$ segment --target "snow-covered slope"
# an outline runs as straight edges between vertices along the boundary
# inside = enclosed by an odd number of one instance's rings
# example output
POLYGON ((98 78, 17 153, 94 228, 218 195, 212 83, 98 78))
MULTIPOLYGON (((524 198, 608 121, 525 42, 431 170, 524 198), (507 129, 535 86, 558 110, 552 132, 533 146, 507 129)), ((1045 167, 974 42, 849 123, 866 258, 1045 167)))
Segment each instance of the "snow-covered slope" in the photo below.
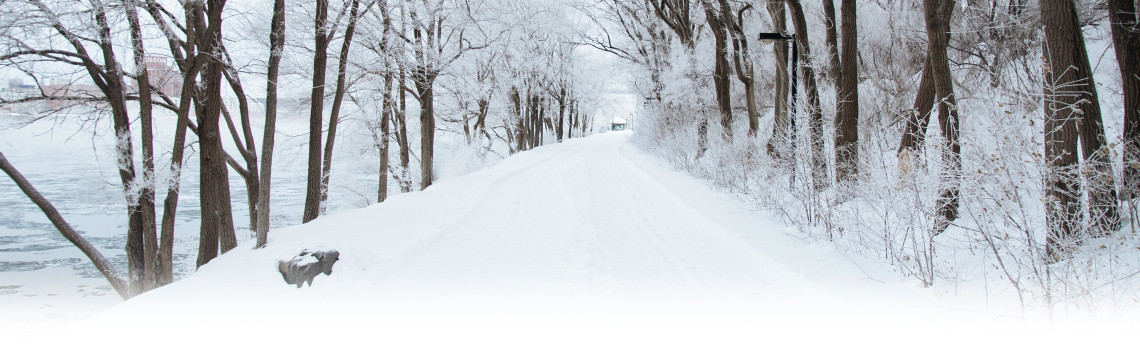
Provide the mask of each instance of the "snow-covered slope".
POLYGON ((268 248, 254 250, 244 245, 204 266, 192 276, 119 305, 81 326, 109 345, 143 334, 181 346, 219 343, 219 337, 244 343, 285 345, 335 343, 484 346, 507 345, 542 348, 619 347, 654 347, 720 348, 758 343, 825 344, 871 343, 878 339, 977 329, 970 337, 951 337, 934 347, 1012 332, 984 326, 1018 324, 1007 304, 985 309, 955 297, 943 296, 898 278, 881 265, 847 257, 829 248, 789 238, 784 226, 691 178, 665 168, 629 143, 628 131, 572 140, 515 155, 492 168, 462 177, 444 180, 422 192, 398 196, 382 204, 327 215, 305 225, 273 230, 268 248), (289 259, 304 249, 337 249, 341 254, 332 276, 319 275, 311 287, 297 288, 283 282, 276 261, 289 259))

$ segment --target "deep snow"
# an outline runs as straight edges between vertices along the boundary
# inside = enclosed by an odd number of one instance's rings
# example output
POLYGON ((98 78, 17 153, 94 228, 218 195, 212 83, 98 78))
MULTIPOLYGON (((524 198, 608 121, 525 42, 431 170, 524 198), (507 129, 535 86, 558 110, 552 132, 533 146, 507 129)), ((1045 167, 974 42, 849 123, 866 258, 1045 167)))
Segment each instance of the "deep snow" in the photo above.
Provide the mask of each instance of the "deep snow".
POLYGON ((185 346, 214 344, 224 337, 226 344, 397 344, 418 346, 508 346, 549 348, 614 347, 719 348, 773 343, 797 346, 829 344, 877 344, 887 348, 910 347, 925 338, 925 347, 941 348, 984 341, 1060 345, 1112 341, 1111 337, 1083 338, 1089 332, 1110 332, 1128 325, 1120 322, 1094 327, 1079 325, 1063 337, 1047 336, 1052 328, 1025 327, 1014 305, 989 305, 972 290, 956 296, 922 288, 879 263, 846 256, 833 248, 792 239, 783 225, 686 175, 668 169, 629 143, 629 132, 603 134, 539 148, 510 157, 494 167, 470 175, 442 180, 425 191, 398 196, 382 204, 330 214, 304 225, 273 229, 268 248, 252 251, 249 242, 209 263, 190 277, 135 298, 76 327, 109 347, 133 336, 185 346), (331 276, 319 275, 311 287, 299 288, 283 283, 276 261, 290 259, 303 249, 338 249, 342 255, 331 276))

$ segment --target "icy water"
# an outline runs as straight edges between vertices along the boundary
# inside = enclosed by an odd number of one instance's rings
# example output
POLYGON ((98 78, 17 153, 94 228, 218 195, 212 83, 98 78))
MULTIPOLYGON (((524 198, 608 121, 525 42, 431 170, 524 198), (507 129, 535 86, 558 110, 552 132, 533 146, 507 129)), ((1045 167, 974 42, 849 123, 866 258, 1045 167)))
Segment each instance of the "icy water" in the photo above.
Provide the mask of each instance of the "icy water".
MULTIPOLYGON (((118 271, 125 275, 126 206, 112 152, 114 139, 106 122, 83 124, 67 118, 37 122, 29 126, 14 128, 14 124, 26 121, 26 117, 0 114, 0 150, 59 211, 70 224, 112 261, 118 271)), ((23 322, 78 320, 91 316, 119 302, 119 297, 84 255, 61 235, 10 179, 4 176, 0 183, 0 321, 23 322)), ((305 174, 304 120, 279 121, 275 159, 271 227, 299 224, 304 200, 305 174)), ((374 162, 351 162, 349 158, 361 158, 367 151, 367 138, 356 135, 350 130, 337 146, 329 210, 365 206, 375 190, 374 162)), ((190 150, 181 180, 182 188, 176 221, 174 253, 175 279, 181 279, 194 271, 197 252, 199 217, 196 146, 190 150)), ((242 179, 231 170, 230 177, 235 223, 240 243, 253 240, 248 227, 247 193, 242 179)), ((159 118, 156 128, 157 153, 160 180, 168 168, 173 117, 159 118)), ((165 185, 159 185, 160 204, 165 194, 165 185)))

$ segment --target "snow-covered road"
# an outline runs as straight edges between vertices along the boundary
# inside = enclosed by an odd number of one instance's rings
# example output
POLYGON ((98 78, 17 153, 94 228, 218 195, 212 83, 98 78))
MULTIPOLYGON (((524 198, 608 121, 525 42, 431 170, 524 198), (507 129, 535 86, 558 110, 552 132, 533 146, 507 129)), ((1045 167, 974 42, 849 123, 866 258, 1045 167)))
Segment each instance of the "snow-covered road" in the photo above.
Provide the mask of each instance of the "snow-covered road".
POLYGON ((576 139, 518 154, 489 169, 466 176, 442 180, 425 191, 396 196, 379 205, 333 213, 307 224, 272 230, 269 247, 254 251, 247 244, 209 263, 192 276, 124 303, 84 324, 111 343, 124 335, 122 326, 161 330, 209 327, 216 336, 256 342, 309 343, 371 339, 379 343, 460 345, 512 338, 511 345, 542 344, 541 348, 622 345, 640 348, 653 345, 712 348, 764 339, 806 344, 839 343, 882 336, 870 331, 884 324, 922 328, 976 318, 961 311, 883 265, 845 256, 832 248, 791 238, 783 225, 692 178, 662 165, 630 143, 631 133, 621 132, 576 139), (291 258, 303 249, 338 249, 341 258, 331 276, 319 275, 311 287, 298 288, 285 284, 277 270, 277 261, 291 258), (809 335, 825 328, 835 337, 809 335), (616 338, 631 343, 594 343, 616 338))

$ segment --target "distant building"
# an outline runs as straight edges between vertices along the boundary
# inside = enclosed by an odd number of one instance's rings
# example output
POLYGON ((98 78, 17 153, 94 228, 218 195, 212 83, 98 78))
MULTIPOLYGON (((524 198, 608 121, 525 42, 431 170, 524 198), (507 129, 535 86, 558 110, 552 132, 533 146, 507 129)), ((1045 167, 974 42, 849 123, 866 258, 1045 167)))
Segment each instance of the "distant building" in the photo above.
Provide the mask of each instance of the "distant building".
MULTIPOLYGON (((161 93, 175 100, 180 96, 183 80, 181 75, 175 67, 169 64, 167 57, 161 57, 147 56, 145 61, 149 82, 155 89, 154 93, 161 93)), ((132 80, 132 86, 134 92, 138 92, 138 84, 137 80, 132 80)))
POLYGON ((627 122, 625 119, 618 117, 614 117, 611 123, 611 130, 614 131, 621 131, 626 129, 626 126, 627 122))

